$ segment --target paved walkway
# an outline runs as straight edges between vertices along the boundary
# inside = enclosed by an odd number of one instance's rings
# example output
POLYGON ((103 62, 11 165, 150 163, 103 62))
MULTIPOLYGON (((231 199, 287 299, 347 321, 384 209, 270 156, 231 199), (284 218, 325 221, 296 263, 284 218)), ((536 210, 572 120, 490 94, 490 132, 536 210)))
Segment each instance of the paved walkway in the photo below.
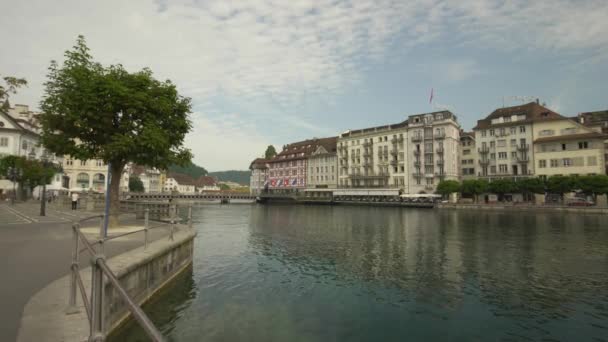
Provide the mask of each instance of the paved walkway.
MULTIPOLYGON (((29 298, 52 281, 68 274, 71 260, 72 235, 71 222, 97 213, 82 211, 59 210, 54 208, 47 208, 47 216, 39 217, 39 201, 14 205, 0 204, 0 271, 2 275, 0 288, 0 341, 15 341, 23 309, 29 298)), ((143 234, 139 233, 113 240, 107 244, 105 251, 108 256, 113 256, 143 245, 143 234)), ((96 237, 99 221, 93 220, 90 228, 82 230, 92 238, 96 237)), ((131 226, 137 225, 133 214, 121 218, 121 223, 131 226)), ((161 229, 151 231, 151 240, 156 239, 167 234, 161 229)), ((82 266, 87 267, 88 258, 82 257, 82 266)))

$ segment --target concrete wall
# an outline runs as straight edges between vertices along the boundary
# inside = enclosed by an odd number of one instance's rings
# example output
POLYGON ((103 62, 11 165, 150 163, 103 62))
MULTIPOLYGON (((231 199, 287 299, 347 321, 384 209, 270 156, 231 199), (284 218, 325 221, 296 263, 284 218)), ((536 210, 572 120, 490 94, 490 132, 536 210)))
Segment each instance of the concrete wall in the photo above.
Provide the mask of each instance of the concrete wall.
MULTIPOLYGON (((139 254, 123 260, 118 260, 115 273, 118 279, 134 301, 140 304, 144 303, 174 277, 191 264, 193 256, 193 240, 195 233, 185 235, 147 253, 139 254)), ((131 314, 117 291, 109 282, 105 286, 104 308, 105 312, 105 326, 108 332, 112 331, 124 322, 131 314)))

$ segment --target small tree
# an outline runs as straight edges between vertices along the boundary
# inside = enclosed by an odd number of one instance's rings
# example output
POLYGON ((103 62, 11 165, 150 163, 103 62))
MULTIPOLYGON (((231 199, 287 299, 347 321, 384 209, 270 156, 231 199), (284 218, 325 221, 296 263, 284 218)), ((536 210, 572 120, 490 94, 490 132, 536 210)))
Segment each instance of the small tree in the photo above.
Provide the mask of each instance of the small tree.
POLYGON ((546 185, 548 191, 552 193, 559 194, 562 201, 563 199, 564 193, 571 191, 577 187, 576 181, 573 177, 569 176, 552 176, 548 178, 546 185))
POLYGON ((444 198, 449 196, 451 194, 456 192, 460 192, 461 186, 459 182, 454 180, 441 180, 437 187, 437 193, 441 194, 444 198))
POLYGON ((473 196, 476 203, 478 202, 478 196, 486 192, 488 188, 488 181, 481 179, 473 179, 469 180, 464 180, 461 185, 461 190, 462 194, 470 195, 473 196))
POLYGON ((500 200, 504 199, 504 194, 514 192, 518 190, 514 182, 510 179, 495 179, 490 182, 488 186, 488 191, 494 193, 498 195, 500 200))
POLYGON ((265 157, 266 159, 270 159, 276 156, 277 154, 277 153, 274 146, 273 145, 269 145, 266 150, 265 153, 265 157))
POLYGON ((134 175, 129 177, 129 182, 128 186, 130 192, 144 192, 145 190, 144 185, 140 178, 134 175))
POLYGON ((103 66, 93 60, 83 36, 79 36, 73 49, 65 53, 66 60, 60 68, 56 61, 51 62, 41 107, 43 113, 39 117, 42 129, 41 139, 47 149, 59 155, 69 155, 78 160, 101 159, 110 165, 110 226, 118 226, 120 180, 125 165, 129 162, 165 170, 170 165, 188 163, 192 156, 190 151, 182 146, 191 125, 188 115, 191 111, 190 99, 179 95, 174 84, 169 81, 158 81, 147 68, 132 74, 119 65, 103 66))
POLYGON ((2 78, 5 84, 0 84, 0 100, 0 104, 3 110, 7 110, 10 106, 8 101, 10 94, 16 94, 18 88, 22 87, 27 85, 27 81, 22 78, 18 78, 10 76, 6 76, 2 78))
POLYGON ((521 192, 525 199, 529 198, 533 194, 541 194, 545 193, 545 185, 543 181, 539 178, 524 178, 515 183, 517 191, 521 192))
POLYGON ((29 160, 22 156, 8 155, 0 159, 0 176, 7 178, 11 178, 10 171, 12 169, 20 170, 20 172, 16 173, 15 182, 20 185, 17 190, 28 187, 32 192, 35 187, 42 185, 49 184, 56 173, 60 171, 59 167, 52 165, 45 166, 43 163, 37 160, 29 160))

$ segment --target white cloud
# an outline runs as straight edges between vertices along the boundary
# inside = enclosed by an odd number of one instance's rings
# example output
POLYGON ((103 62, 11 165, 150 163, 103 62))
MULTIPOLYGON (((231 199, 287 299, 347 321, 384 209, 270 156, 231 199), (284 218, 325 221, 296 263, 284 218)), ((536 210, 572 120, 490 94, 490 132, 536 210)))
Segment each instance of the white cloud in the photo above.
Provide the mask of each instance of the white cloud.
MULTIPOLYGON (((518 0, 510 1, 488 0, 300 0, 296 1, 264 0, 241 1, 155 0, 108 1, 46 0, 31 1, 23 0, 4 6, 0 15, 0 29, 3 34, 3 51, 0 55, 0 72, 28 78, 31 86, 15 98, 20 102, 35 104, 39 101, 45 73, 50 59, 61 59, 63 51, 72 45, 77 34, 85 34, 95 57, 104 63, 122 63, 130 69, 149 67, 161 78, 170 78, 179 86, 182 93, 193 98, 195 104, 208 107, 217 97, 238 103, 244 112, 250 111, 251 103, 264 102, 276 104, 279 108, 297 108, 308 99, 315 98, 327 103, 354 86, 363 84, 366 69, 370 63, 384 63, 392 58, 390 47, 394 45, 409 49, 436 42, 463 43, 469 48, 483 47, 505 51, 520 49, 584 55, 589 64, 603 60, 608 54, 608 7, 603 0, 518 0)), ((439 67, 447 81, 457 82, 468 79, 476 73, 476 63, 469 60, 452 60, 447 56, 439 67)), ((320 135, 326 130, 310 120, 293 117, 294 109, 291 115, 281 119, 282 125, 320 135)), ((203 165, 222 169, 230 164, 210 155, 200 151, 203 165)), ((195 121, 207 128, 217 128, 212 121, 195 121)), ((259 127, 259 118, 251 121, 252 131, 259 127)), ((250 139, 260 139, 249 135, 250 129, 239 132, 250 139)), ((195 127, 202 135, 201 127, 195 127)))

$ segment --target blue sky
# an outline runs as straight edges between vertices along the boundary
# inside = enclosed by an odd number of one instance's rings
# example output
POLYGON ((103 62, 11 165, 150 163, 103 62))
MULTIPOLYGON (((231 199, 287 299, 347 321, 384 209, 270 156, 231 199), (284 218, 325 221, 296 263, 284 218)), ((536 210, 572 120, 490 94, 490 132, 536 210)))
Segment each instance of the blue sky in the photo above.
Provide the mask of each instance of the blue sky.
POLYGON ((608 71, 608 6, 604 0, 540 0, 534 1, 460 0, 355 0, 157 1, 26 1, 6 3, 0 16, 0 29, 7 33, 0 56, 0 73, 26 77, 31 84, 11 101, 38 106, 49 60, 62 58, 62 52, 72 46, 77 35, 84 34, 95 58, 106 64, 120 62, 132 71, 149 66, 160 79, 169 78, 177 84, 182 94, 193 98, 193 129, 186 142, 195 154, 195 162, 211 170, 246 169, 250 160, 262 154, 268 144, 281 145, 296 140, 338 134, 346 130, 403 121, 407 115, 447 108, 457 114, 463 128, 469 130, 476 121, 502 105, 505 96, 507 105, 522 103, 512 96, 533 96, 564 115, 608 108, 606 77, 608 71), (431 87, 435 92, 434 105, 428 103, 431 87))

